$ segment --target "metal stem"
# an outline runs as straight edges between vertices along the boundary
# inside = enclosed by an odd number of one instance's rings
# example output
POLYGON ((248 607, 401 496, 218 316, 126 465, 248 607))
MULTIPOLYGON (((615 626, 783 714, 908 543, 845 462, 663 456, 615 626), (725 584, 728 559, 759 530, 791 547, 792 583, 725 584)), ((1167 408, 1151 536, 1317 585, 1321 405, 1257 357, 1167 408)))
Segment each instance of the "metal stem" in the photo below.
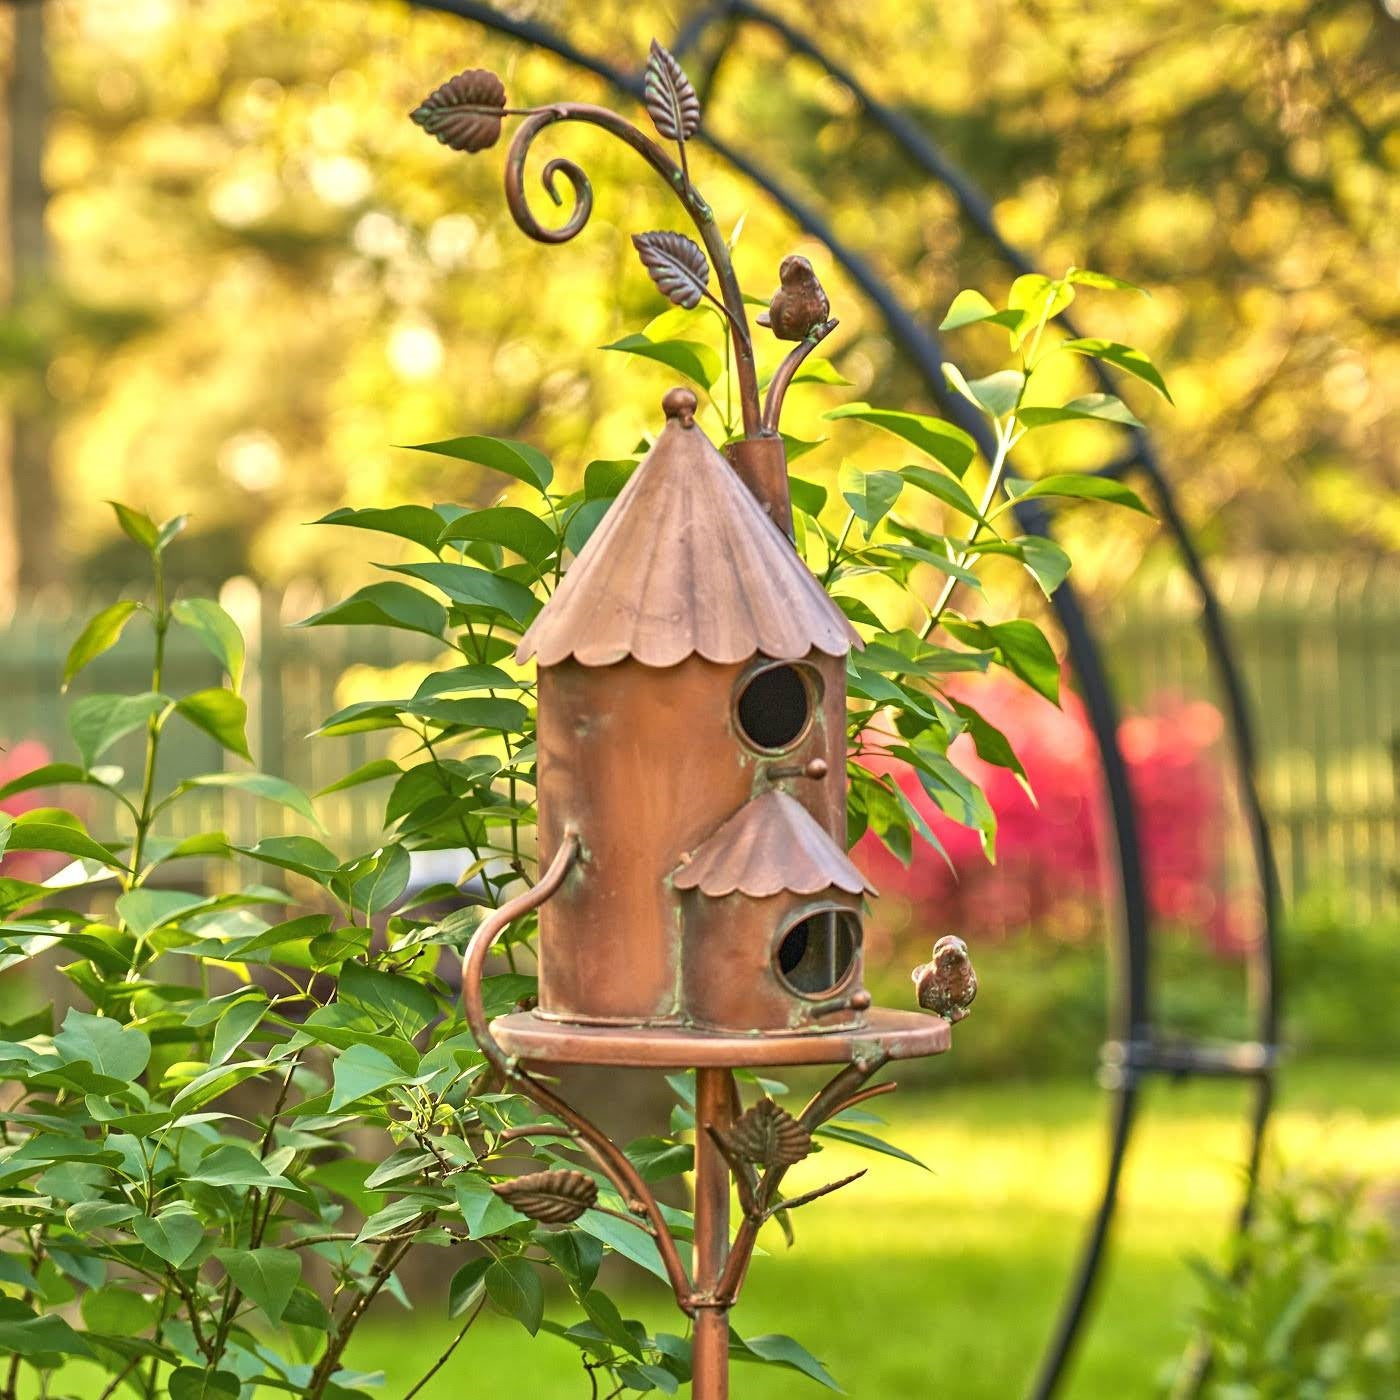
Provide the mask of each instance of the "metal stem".
POLYGON ((726 1069, 698 1069, 697 1074, 696 1114, 695 1219, 693 1270, 697 1303, 693 1344, 693 1400, 728 1400, 729 1306, 717 1293, 729 1255, 730 1169, 713 1136, 726 1130, 733 1122, 734 1084, 732 1072, 726 1069))
POLYGON ((556 204, 562 202, 554 184, 557 176, 562 174, 573 188, 575 204, 564 224, 552 229, 540 224, 529 208, 524 191, 524 167, 529 148, 541 131, 557 122, 576 121, 600 127, 634 150, 659 174, 686 211, 703 242, 721 291, 718 303, 729 319, 745 436, 757 437, 762 429, 762 413, 752 344, 743 297, 732 263, 729 247, 714 217, 713 211, 683 170, 660 146, 615 112, 594 104, 565 102, 538 109, 522 123, 510 146, 505 175, 507 205, 519 228, 534 240, 551 244, 567 242, 580 232, 591 216, 593 197, 590 182, 582 169, 573 161, 557 157, 547 162, 541 175, 546 192, 556 204))

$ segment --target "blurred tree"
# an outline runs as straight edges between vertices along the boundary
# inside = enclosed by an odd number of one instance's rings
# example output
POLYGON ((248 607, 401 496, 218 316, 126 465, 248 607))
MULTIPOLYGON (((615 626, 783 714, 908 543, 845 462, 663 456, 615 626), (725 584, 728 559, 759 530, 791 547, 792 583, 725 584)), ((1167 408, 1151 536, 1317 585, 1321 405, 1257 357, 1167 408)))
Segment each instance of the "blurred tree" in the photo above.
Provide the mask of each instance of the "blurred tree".
MULTIPOLYGON (((618 227, 667 226, 673 214, 632 157, 585 133, 559 134, 556 146, 585 160, 600 194, 593 225, 565 254, 518 238, 501 206, 499 159, 454 160, 404 120, 406 111, 452 71, 477 64, 502 71, 514 101, 613 97, 593 80, 471 25, 383 0, 49 0, 56 111, 45 156, 56 283, 36 320, 60 424, 56 447, 65 537, 90 574, 132 567, 100 552, 108 529, 99 498, 119 494, 195 513, 206 573, 352 573, 362 566, 299 526, 337 504, 470 496, 491 489, 439 459, 389 448, 471 430, 529 437, 558 455, 564 474, 628 449, 653 422, 666 371, 595 351, 661 309, 618 227)), ((1152 301, 1094 307, 1095 328, 1141 343, 1170 373, 1178 407, 1161 436, 1190 514, 1216 549, 1385 551, 1400 544, 1396 322, 1400 320, 1400 26, 1376 0, 1137 0, 991 0, 974 8, 875 0, 824 6, 819 26, 799 0, 774 0, 774 10, 818 35, 881 98, 912 115, 987 189, 1006 233, 1051 268, 1089 264, 1151 287, 1152 301)), ((873 257, 919 314, 935 320, 959 285, 995 287, 1007 274, 943 191, 918 181, 839 84, 750 27, 722 67, 707 110, 714 129, 792 176, 798 190, 831 206, 839 233, 873 257)), ((832 353, 864 397, 893 404, 923 399, 876 317, 812 247, 747 185, 698 153, 704 187, 727 228, 750 209, 738 261, 749 290, 767 295, 781 255, 798 247, 813 258, 843 323, 832 353)), ((695 7, 605 0, 584 7, 539 0, 530 13, 625 68, 695 7)), ((1144 534, 1101 531, 1073 544, 1087 576, 1117 577, 1141 563, 1144 534)), ((1113 439, 1097 425, 1065 425, 1054 451, 1083 465, 1107 456, 1113 439)), ((803 388, 796 430, 820 437, 823 390, 803 388)), ((802 463, 806 475, 836 470, 831 450, 802 463)), ((9 375, 10 401, 33 377, 9 375)), ((873 459, 889 444, 850 449, 873 459)))
POLYGON ((6 166, 3 304, 8 304, 4 333, 0 333, 0 369, 10 360, 17 371, 15 392, 10 397, 8 420, 0 416, 0 600, 53 581, 60 575, 56 505, 52 461, 53 426, 50 400, 45 387, 46 347, 35 323, 47 276, 46 195, 41 167, 49 108, 43 5, 34 3, 14 6, 9 17, 11 60, 5 83, 5 160, 6 166))

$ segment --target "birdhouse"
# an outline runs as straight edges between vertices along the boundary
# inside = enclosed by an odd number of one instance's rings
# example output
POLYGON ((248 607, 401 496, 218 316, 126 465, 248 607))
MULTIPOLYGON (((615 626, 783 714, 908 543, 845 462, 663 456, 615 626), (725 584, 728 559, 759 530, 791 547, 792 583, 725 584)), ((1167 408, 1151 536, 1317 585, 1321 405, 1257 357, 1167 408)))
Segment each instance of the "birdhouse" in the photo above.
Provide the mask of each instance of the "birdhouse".
POLYGON ((526 635, 517 654, 538 664, 538 796, 543 854, 558 846, 566 827, 577 832, 582 856, 562 888, 540 911, 538 1017, 561 1022, 644 1027, 683 1026, 743 1033, 857 1028, 870 1002, 861 984, 862 903, 871 888, 844 852, 846 656, 861 640, 744 483, 695 422, 695 395, 677 388, 664 399, 666 423, 657 440, 526 635))

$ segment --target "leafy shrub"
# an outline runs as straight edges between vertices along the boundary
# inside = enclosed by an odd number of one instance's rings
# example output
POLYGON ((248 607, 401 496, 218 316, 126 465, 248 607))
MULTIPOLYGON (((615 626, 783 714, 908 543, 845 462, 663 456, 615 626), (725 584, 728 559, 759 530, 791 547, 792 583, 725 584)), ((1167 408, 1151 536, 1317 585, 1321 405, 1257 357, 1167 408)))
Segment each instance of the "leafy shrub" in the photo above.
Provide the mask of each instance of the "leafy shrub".
POLYGON ((1367 1214, 1357 1183, 1289 1175, 1262 1193, 1250 1231, 1237 1240, 1225 1269, 1193 1261, 1205 1295, 1197 1315, 1210 1365, 1204 1396, 1209 1400, 1373 1400, 1400 1394, 1400 1242, 1385 1221, 1367 1214))

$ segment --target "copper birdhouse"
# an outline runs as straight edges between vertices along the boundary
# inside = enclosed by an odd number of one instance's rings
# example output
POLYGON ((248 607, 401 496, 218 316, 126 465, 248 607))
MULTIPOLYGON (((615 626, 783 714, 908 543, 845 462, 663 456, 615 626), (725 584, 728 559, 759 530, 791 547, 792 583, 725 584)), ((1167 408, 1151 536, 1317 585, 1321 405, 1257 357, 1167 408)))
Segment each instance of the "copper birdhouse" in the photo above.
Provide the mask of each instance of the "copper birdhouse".
POLYGON ((575 871, 540 914, 538 1015, 552 1020, 632 1026, 700 1026, 743 1033, 858 1026, 869 1001, 860 984, 861 901, 867 885, 845 854, 845 657, 860 639, 694 418, 695 396, 679 388, 665 398, 666 423, 654 445, 527 634, 517 654, 538 664, 538 785, 542 844, 552 850, 572 827, 583 851, 575 871))
MULTIPOLYGON (((515 113, 495 75, 472 69, 439 87, 413 118, 456 150, 481 151, 498 140, 503 115, 524 115, 506 163, 506 201, 519 228, 544 243, 566 242, 586 226, 594 198, 585 172, 562 156, 544 164, 545 189, 559 203, 558 176, 571 186, 575 204, 561 227, 540 225, 523 192, 529 146, 550 125, 575 120, 613 133, 657 171, 685 209, 705 247, 674 231, 637 234, 632 240, 656 286, 675 304, 692 309, 705 297, 725 316, 744 431, 720 452, 696 421, 696 394, 672 388, 656 440, 521 641, 516 659, 537 665, 537 805, 542 876, 480 923, 464 957, 463 1000, 475 1040, 497 1072, 566 1126, 519 1129, 567 1137, 592 1159, 656 1249, 679 1306, 693 1319, 694 1396, 720 1400, 727 1394, 728 1321, 761 1227, 780 1207, 783 1174, 811 1150, 811 1133, 845 1108, 894 1086, 866 1084, 889 1060, 941 1053, 950 1045, 949 1018, 872 1007, 863 983, 863 921, 872 888, 846 855, 846 659, 863 642, 794 548, 785 452, 778 426, 785 394, 802 362, 837 324, 809 262, 787 258, 764 325, 794 344, 761 393, 746 306, 712 211, 691 181, 685 146, 700 122, 698 98, 676 60, 654 43, 646 74, 646 104, 659 134, 679 147, 679 163, 639 129, 601 106, 566 102, 515 113), (697 1070, 694 1258, 687 1267, 664 1209, 625 1152, 537 1072, 566 1063, 697 1070), (480 983, 494 943, 512 921, 538 910, 538 1004, 488 1021, 480 983), (796 1117, 766 1098, 744 1113, 733 1071, 744 1066, 834 1064, 838 1072, 796 1117), (744 1215, 731 1240, 728 1226, 732 1183, 744 1215)), ((585 1209, 591 1178, 564 1170, 579 1199, 540 1220, 557 1224, 585 1209)))

